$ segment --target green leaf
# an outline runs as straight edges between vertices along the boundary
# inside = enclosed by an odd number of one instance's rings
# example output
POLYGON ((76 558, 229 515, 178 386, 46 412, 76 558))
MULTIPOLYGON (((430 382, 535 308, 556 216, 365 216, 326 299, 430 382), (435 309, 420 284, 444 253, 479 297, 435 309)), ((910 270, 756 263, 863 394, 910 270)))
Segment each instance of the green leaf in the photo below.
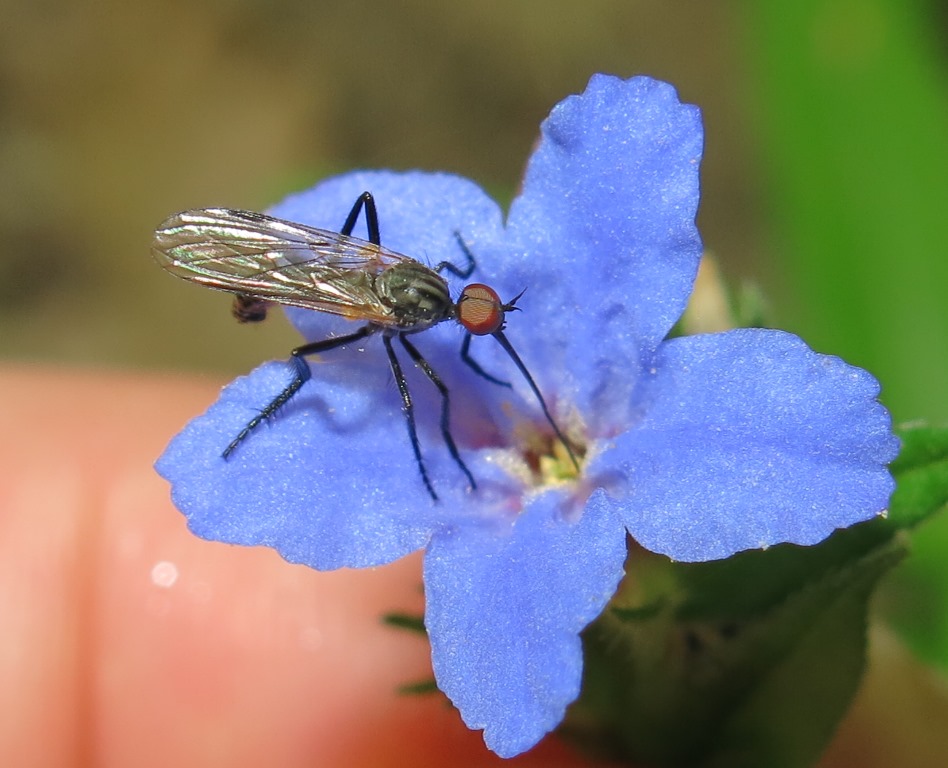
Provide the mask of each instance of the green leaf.
POLYGON ((864 669, 868 600, 880 576, 897 562, 903 554, 898 546, 886 546, 847 567, 831 572, 794 595, 753 626, 761 636, 738 650, 743 657, 743 688, 731 712, 714 735, 712 756, 706 764, 718 766, 769 766, 776 768, 810 765, 823 751, 856 691, 864 669))
POLYGON ((390 613, 383 616, 383 622, 389 626, 425 635, 427 631, 425 627, 423 615, 417 615, 398 613, 390 613))
MULTIPOLYGON (((814 348, 834 353, 873 372, 882 381, 884 401, 898 419, 948 417, 948 304, 944 296, 948 278, 948 230, 943 223, 944 203, 948 195, 948 92, 945 88, 944 48, 934 3, 899 0, 775 0, 741 5, 751 89, 748 116, 758 122, 749 128, 756 139, 764 205, 771 227, 768 262, 778 265, 766 286, 782 314, 777 324, 802 335, 814 348)), ((889 524, 911 532, 913 556, 887 581, 879 608, 915 652, 948 671, 948 519, 933 515, 945 506, 945 463, 927 460, 918 468, 914 443, 924 435, 902 433, 907 445, 893 468, 900 485, 891 502, 889 524)))
POLYGON ((901 427, 897 432, 903 443, 900 455, 890 467, 899 485, 890 502, 889 518, 900 527, 910 527, 948 507, 948 428, 917 424, 901 427))
POLYGON ((948 428, 923 425, 911 425, 897 430, 903 442, 902 452, 891 467, 899 485, 891 500, 889 521, 895 526, 911 529, 912 557, 887 583, 880 596, 879 607, 886 620, 920 658, 948 672, 948 559, 944 556, 948 548, 948 515, 935 516, 948 507, 948 428))
POLYGON ((782 768, 807 765, 820 754, 856 689, 863 668, 867 602, 879 577, 903 556, 902 540, 884 520, 841 531, 819 546, 807 548, 784 545, 765 551, 746 552, 724 561, 701 564, 677 564, 639 549, 630 555, 626 580, 612 610, 606 612, 583 634, 586 665, 582 695, 568 716, 563 733, 614 758, 665 766, 764 766, 782 768))

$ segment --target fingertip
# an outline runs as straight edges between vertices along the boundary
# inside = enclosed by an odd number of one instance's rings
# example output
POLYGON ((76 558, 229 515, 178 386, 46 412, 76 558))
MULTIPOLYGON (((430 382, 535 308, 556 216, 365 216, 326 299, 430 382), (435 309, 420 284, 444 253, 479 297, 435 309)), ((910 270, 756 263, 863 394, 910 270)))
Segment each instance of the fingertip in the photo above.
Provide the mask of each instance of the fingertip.
POLYGON ((214 399, 221 382, 181 377, 69 371, 45 368, 8 368, 0 373, 0 392, 7 438, 0 445, 0 463, 13 478, 0 489, 3 514, 0 561, 11 573, 3 579, 7 646, 17 664, 2 666, 8 694, 18 700, 17 714, 5 723, 0 764, 21 764, 28 754, 33 764, 104 763, 138 765, 424 766, 581 764, 570 750, 553 738, 511 763, 488 753, 478 732, 468 731, 444 696, 400 694, 400 686, 432 679, 427 641, 421 635, 394 628, 381 621, 386 612, 423 613, 420 558, 414 555, 385 568, 321 573, 282 561, 271 549, 228 546, 195 538, 171 503, 167 485, 151 468, 170 436, 214 399))

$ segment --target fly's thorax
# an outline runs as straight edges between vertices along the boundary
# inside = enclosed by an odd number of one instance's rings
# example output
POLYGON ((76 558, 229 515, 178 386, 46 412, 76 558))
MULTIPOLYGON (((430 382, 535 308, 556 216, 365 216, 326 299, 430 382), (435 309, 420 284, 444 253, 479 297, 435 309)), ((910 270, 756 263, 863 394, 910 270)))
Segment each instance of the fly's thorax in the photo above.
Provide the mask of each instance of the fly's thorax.
POLYGON ((378 275, 375 282, 375 290, 381 302, 390 307, 399 327, 408 330, 423 330, 453 316, 454 308, 446 281, 439 275, 422 264, 414 262, 405 262, 397 264, 378 275))

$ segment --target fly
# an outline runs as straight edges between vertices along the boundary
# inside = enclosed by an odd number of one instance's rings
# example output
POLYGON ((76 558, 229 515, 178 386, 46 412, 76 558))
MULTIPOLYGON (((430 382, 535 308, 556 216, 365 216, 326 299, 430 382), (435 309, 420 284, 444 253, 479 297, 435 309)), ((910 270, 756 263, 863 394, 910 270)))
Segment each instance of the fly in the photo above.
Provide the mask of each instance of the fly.
POLYGON ((477 374, 503 387, 511 385, 488 374, 469 354, 471 335, 492 335, 511 358, 537 398, 546 419, 578 470, 578 463, 571 446, 554 421, 536 383, 504 333, 506 313, 515 310, 520 294, 505 304, 491 287, 477 283, 466 285, 457 302, 452 302, 443 270, 465 279, 474 272, 475 259, 458 233, 457 238, 468 264, 462 268, 444 260, 433 270, 414 259, 384 248, 380 243, 378 216, 373 196, 365 191, 356 201, 339 233, 298 224, 254 212, 221 208, 196 209, 174 214, 158 227, 152 249, 158 264, 174 275, 208 287, 234 293, 233 315, 241 322, 263 321, 271 302, 329 313, 365 324, 352 333, 305 344, 290 351, 295 370, 293 380, 240 431, 221 453, 225 459, 259 426, 289 401, 312 375, 305 358, 380 333, 399 393, 414 456, 425 487, 434 501, 437 497, 420 452, 411 393, 391 340, 397 338, 413 363, 423 371, 441 395, 440 430, 450 455, 475 489, 476 481, 463 460, 451 433, 449 389, 408 337, 451 319, 466 330, 460 356, 477 374), (350 235, 360 214, 364 210, 369 240, 365 241, 350 235))

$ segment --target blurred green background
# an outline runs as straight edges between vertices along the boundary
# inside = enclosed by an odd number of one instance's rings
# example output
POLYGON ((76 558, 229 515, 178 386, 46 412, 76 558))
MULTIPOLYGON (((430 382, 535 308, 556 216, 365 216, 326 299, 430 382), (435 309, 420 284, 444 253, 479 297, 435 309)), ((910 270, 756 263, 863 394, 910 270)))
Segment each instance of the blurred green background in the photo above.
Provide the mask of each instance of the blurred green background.
MULTIPOLYGON (((683 100, 702 106, 707 133, 700 229, 730 280, 754 280, 769 298, 772 324, 800 333, 814 347, 870 369, 883 381, 883 399, 898 420, 948 421, 948 87, 948 11, 933 0, 775 0, 771 2, 496 0, 369 2, 227 0, 132 3, 115 0, 1 0, 0 25, 0 359, 213 372, 223 378, 285 354, 297 338, 278 314, 262 327, 239 327, 230 319, 228 298, 172 280, 149 257, 150 232, 167 214, 184 208, 215 205, 260 209, 328 174, 361 167, 440 169, 472 177, 505 202, 511 198, 541 120, 560 98, 582 90, 591 73, 648 74, 675 83, 683 100)), ((941 520, 918 532, 915 557, 890 581, 882 611, 922 657, 948 671, 948 522, 941 520)))

